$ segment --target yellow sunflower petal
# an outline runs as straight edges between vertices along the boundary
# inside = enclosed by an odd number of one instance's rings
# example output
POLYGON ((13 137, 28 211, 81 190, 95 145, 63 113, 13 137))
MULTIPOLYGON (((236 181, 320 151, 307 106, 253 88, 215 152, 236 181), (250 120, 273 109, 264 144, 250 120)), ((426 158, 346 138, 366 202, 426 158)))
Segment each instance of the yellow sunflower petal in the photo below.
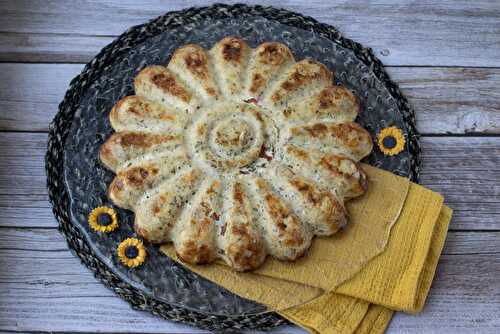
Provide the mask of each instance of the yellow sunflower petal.
POLYGON ((118 245, 117 250, 117 254, 119 259, 121 263, 131 268, 137 267, 141 265, 145 261, 146 255, 146 250, 142 241, 138 239, 134 238, 127 238, 118 245), (131 246, 137 248, 138 253, 136 257, 132 258, 127 257, 126 253, 126 249, 131 246))
POLYGON ((115 230, 119 226, 118 221, 117 215, 114 209, 108 207, 102 206, 96 208, 92 210, 88 217, 88 221, 89 225, 94 231, 107 233, 115 230), (110 225, 100 225, 98 222, 98 216, 101 214, 107 214, 111 217, 112 221, 110 225))
POLYGON ((381 130, 377 137, 377 143, 380 149, 385 155, 390 156, 396 155, 400 153, 404 149, 406 142, 403 132, 399 128, 392 126, 393 127, 388 127, 381 130), (397 143, 392 147, 386 147, 384 144, 384 140, 388 137, 393 137, 397 143))

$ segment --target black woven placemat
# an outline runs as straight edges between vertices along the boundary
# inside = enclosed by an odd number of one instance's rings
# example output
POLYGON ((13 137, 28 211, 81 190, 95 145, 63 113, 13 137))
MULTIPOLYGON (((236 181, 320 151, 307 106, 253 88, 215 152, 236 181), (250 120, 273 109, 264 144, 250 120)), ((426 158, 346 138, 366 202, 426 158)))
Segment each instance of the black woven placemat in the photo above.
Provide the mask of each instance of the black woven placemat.
POLYGON ((100 52, 85 68, 82 73, 71 81, 69 89, 59 107, 59 111, 50 126, 46 164, 49 196, 61 231, 67 239, 69 247, 102 282, 131 304, 135 308, 149 311, 166 319, 178 321, 211 330, 225 330, 254 329, 265 330, 282 324, 287 321, 271 311, 254 314, 228 315, 197 310, 192 307, 183 307, 177 303, 169 303, 155 298, 148 292, 131 284, 118 275, 97 256, 81 230, 73 223, 69 212, 70 202, 67 186, 63 178, 65 170, 64 156, 68 134, 72 137, 71 128, 76 113, 80 113, 82 98, 95 82, 110 70, 111 65, 117 59, 122 58, 133 52, 137 46, 168 31, 198 22, 217 19, 223 20, 230 19, 240 20, 244 17, 254 16, 313 33, 353 52, 356 58, 381 82, 393 101, 397 105, 396 112, 400 113, 404 122, 408 145, 407 160, 404 165, 408 168, 401 171, 396 168, 392 171, 408 176, 414 181, 418 181, 418 176, 420 161, 420 150, 413 111, 397 86, 390 80, 381 63, 370 50, 348 39, 343 38, 335 28, 318 22, 311 18, 284 10, 268 7, 240 5, 214 5, 209 7, 189 9, 164 15, 146 24, 131 28, 100 52))

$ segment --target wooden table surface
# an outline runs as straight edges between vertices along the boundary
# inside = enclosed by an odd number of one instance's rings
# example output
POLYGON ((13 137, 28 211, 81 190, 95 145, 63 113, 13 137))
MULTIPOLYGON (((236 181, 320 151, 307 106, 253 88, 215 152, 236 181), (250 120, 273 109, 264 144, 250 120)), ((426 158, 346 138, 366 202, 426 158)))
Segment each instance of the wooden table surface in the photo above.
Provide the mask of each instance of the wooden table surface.
MULTIPOLYGON (((500 333, 500 0, 384 1, 268 0, 260 2, 279 5, 336 26, 346 36, 372 48, 415 107, 423 152, 422 184, 443 194, 454 213, 446 244, 427 304, 422 314, 415 316, 398 313, 390 325, 388 333, 500 333)), ((99 283, 68 249, 51 212, 45 185, 44 159, 47 137, 47 128, 70 81, 97 52, 130 26, 142 23, 168 11, 206 3, 189 0, 149 1, 117 0, 95 1, 42 1, 12 0, 0 2, 0 269, 0 332, 28 333, 51 332, 150 333, 169 332, 198 333, 203 331, 165 321, 148 314, 132 310, 128 305, 99 283)), ((276 332, 301 332, 298 328, 288 327, 276 332)))

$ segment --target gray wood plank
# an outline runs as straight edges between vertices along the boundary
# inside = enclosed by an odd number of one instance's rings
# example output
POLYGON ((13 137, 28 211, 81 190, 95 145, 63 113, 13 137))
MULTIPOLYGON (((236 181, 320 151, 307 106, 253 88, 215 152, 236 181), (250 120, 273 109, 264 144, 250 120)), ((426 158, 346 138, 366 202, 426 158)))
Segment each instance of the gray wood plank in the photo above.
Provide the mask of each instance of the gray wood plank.
MULTIPOLYGON (((472 133, 483 133, 500 134, 500 69, 475 69, 453 68, 389 67, 388 72, 400 86, 416 110, 418 128, 421 133, 428 134, 451 133, 455 134, 472 133)), ((27 131, 46 131, 49 123, 57 111, 57 106, 62 99, 70 80, 80 72, 84 65, 79 64, 26 64, 2 63, 0 67, 0 111, 0 130, 27 131)))
POLYGON ((112 42, 115 37, 97 36, 86 36, 70 34, 45 34, 23 33, 7 33, 0 33, 0 61, 5 62, 21 62, 80 63, 85 63, 91 60, 103 47, 112 42))
POLYGON ((427 187, 444 195, 446 203, 455 211, 454 220, 451 228, 484 229, 498 228, 498 222, 500 222, 500 158, 500 137, 485 137, 481 138, 465 137, 428 137, 422 139, 423 160, 421 178, 421 183, 427 187))
POLYGON ((79 74, 83 68, 83 65, 60 64, 56 65, 48 64, 5 64, 0 64, 0 111, 0 130, 31 131, 47 131, 48 125, 55 114, 72 78, 79 74))
MULTIPOLYGON (((248 1, 246 2, 280 6, 313 17, 322 22, 332 24, 347 36, 373 49, 387 65, 477 66, 499 66, 500 38, 500 2, 491 0, 469 1, 465 0, 421 1, 416 2, 408 0, 395 2, 384 0, 371 1, 355 0, 349 2, 313 0, 305 2, 301 0, 287 0, 277 3, 271 0, 248 1)), ((206 4, 210 1, 184 0, 159 1, 151 0, 138 2, 131 0, 111 0, 100 2, 86 1, 70 2, 58 0, 48 2, 42 1, 17 0, 0 2, 0 31, 12 33, 26 33, 31 36, 13 35, 0 37, 5 53, 0 58, 11 60, 15 57, 52 62, 72 58, 89 60, 88 55, 97 53, 105 37, 119 35, 130 26, 143 23, 168 11, 206 4), (63 38, 46 34, 67 34, 83 36, 76 39, 71 37, 63 38), (31 33, 45 34, 29 42, 22 41, 32 39, 31 33), (49 41, 53 36, 60 45, 54 47, 55 41, 49 41), (96 40, 86 37, 90 35, 100 36, 96 40)), ((227 3, 233 3, 238 1, 221 1, 227 3)))
POLYGON ((420 132, 425 133, 451 133, 455 134, 472 133, 481 133, 500 134, 500 128, 500 69, 468 68, 432 68, 388 67, 388 72, 394 81, 398 83, 416 111, 417 125, 420 132))
MULTIPOLYGON (((451 228, 457 230, 500 230, 500 137, 423 137, 422 141, 423 151, 423 167, 421 175, 422 184, 444 195, 446 203, 455 211, 451 228)), ((21 227, 55 227, 56 223, 50 212, 45 185, 44 157, 47 137, 45 133, 0 133, 0 226, 21 227), (16 171, 13 175, 8 171, 16 171)))
MULTIPOLYGON (((162 320, 148 313, 132 310, 128 304, 115 296, 113 292, 107 289, 70 253, 62 236, 55 230, 30 230, 0 229, 0 265, 4 268, 10 268, 0 273, 0 297, 2 301, 0 308, 0 329, 25 333, 32 331, 69 332, 86 332, 95 331, 111 333, 207 333, 207 332, 188 326, 162 320)), ((287 326, 273 333, 303 333, 303 331, 287 326)))
POLYGON ((406 333, 498 333, 500 329, 500 287, 488 278, 492 275, 497 275, 500 267, 498 255, 479 256, 475 255, 460 256, 454 255, 443 255, 440 261, 433 285, 423 312, 418 317, 402 313, 397 313, 391 323, 389 332, 406 333), (467 278, 461 275, 462 270, 470 273, 467 278))
MULTIPOLYGON (((127 304, 116 297, 93 277, 66 248, 65 242, 59 233, 52 229, 15 229, 5 228, 0 230, 0 266, 10 269, 0 271, 0 296, 2 303, 0 310, 0 330, 29 331, 94 331, 98 328, 100 332, 137 332, 158 333, 174 329, 179 332, 194 332, 191 328, 174 328, 171 323, 162 321, 146 313, 131 310, 127 304)), ((450 232, 447 241, 426 308, 420 316, 398 315, 391 324, 389 333, 419 333, 423 332, 456 333, 471 332, 479 323, 487 330, 500 330, 499 312, 500 308, 500 282, 496 279, 500 273, 500 232, 480 232, 476 233, 450 232)), ((282 333, 291 333, 282 329, 282 333)))

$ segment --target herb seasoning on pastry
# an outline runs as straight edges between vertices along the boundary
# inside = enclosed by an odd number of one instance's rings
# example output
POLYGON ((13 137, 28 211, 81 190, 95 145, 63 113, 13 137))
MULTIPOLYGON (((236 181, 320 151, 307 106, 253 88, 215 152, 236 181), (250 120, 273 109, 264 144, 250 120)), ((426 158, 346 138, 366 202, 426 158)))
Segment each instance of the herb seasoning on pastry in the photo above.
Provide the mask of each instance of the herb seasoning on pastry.
POLYGON ((117 175, 108 188, 109 198, 118 206, 135 212, 135 232, 146 240, 159 244, 172 242, 178 255, 183 261, 194 264, 210 263, 220 258, 237 271, 253 270, 262 265, 268 255, 281 260, 293 261, 305 254, 315 236, 331 236, 348 222, 348 214, 344 205, 346 200, 362 195, 367 189, 366 176, 358 162, 372 151, 372 141, 369 133, 354 121, 359 111, 359 101, 350 91, 333 83, 333 73, 321 63, 311 59, 296 61, 288 47, 280 43, 263 43, 253 50, 242 39, 226 36, 208 51, 197 45, 186 45, 175 52, 167 66, 154 65, 145 68, 134 78, 135 95, 122 98, 109 114, 115 132, 100 149, 100 160, 117 175))

